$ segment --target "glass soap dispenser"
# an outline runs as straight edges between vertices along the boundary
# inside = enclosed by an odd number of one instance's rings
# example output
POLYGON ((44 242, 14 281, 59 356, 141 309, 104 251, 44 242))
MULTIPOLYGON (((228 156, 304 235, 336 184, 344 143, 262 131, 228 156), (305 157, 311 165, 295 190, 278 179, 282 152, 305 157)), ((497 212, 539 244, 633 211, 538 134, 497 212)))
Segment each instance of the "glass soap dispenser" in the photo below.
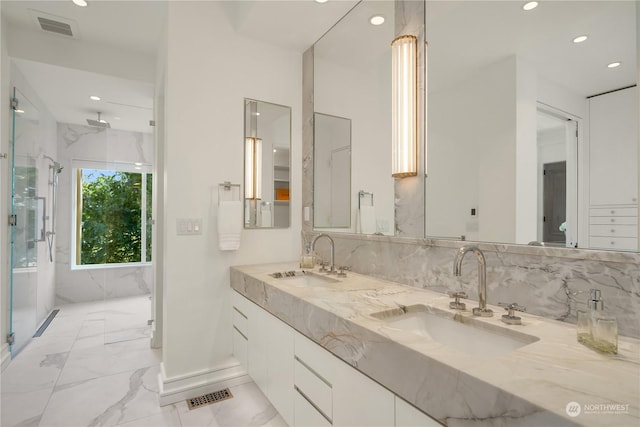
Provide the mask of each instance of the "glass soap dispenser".
POLYGON ((601 353, 608 354, 617 354, 617 321, 614 317, 608 316, 604 313, 604 303, 601 297, 601 290, 591 288, 587 311, 579 310, 577 314, 577 340, 586 346, 601 353))
POLYGON ((305 253, 301 256, 300 263, 300 268, 309 269, 313 269, 315 265, 315 258, 313 255, 311 248, 311 244, 309 243, 305 243, 305 253))

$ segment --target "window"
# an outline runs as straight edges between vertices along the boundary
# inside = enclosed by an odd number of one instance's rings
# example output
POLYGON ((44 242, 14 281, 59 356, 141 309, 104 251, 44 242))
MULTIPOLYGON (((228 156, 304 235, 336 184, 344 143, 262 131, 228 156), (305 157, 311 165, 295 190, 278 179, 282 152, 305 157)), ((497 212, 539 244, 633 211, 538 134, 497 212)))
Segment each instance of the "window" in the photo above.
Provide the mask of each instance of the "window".
POLYGON ((90 162, 74 162, 75 180, 75 266, 140 263, 151 261, 151 223, 152 175, 149 171, 150 167, 137 164, 102 164, 90 162))

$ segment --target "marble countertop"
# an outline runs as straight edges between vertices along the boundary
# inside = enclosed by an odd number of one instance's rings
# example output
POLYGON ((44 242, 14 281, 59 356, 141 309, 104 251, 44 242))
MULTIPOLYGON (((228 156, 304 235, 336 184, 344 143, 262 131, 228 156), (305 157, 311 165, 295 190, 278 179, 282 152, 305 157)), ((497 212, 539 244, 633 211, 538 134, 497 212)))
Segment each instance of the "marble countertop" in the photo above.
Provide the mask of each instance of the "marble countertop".
POLYGON ((522 325, 507 325, 500 321, 504 308, 491 306, 495 316, 488 318, 473 317, 471 310, 478 302, 468 300, 465 312, 449 309, 450 298, 446 295, 349 272, 347 277, 322 285, 304 286, 295 281, 273 278, 270 273, 301 269, 294 262, 231 267, 231 287, 387 388, 448 426, 495 426, 499 425, 538 426, 579 425, 608 426, 640 426, 640 340, 619 337, 619 353, 613 356, 600 355, 576 342, 575 326, 521 312, 522 325), (389 325, 385 320, 370 314, 411 306, 424 303, 432 311, 461 323, 468 323, 506 335, 518 335, 526 345, 500 355, 473 356, 468 353, 389 325))

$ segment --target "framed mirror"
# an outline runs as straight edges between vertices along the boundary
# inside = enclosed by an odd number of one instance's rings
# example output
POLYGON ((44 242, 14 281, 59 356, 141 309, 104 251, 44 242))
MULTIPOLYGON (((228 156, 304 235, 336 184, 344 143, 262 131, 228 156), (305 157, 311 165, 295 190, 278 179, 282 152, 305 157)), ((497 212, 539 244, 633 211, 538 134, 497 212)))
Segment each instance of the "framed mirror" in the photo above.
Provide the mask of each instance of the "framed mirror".
POLYGON ((245 207, 244 224, 245 228, 288 228, 290 224, 290 158, 291 136, 291 107, 246 98, 244 102, 245 132, 244 131, 245 157, 244 169, 245 173, 244 192, 245 207))

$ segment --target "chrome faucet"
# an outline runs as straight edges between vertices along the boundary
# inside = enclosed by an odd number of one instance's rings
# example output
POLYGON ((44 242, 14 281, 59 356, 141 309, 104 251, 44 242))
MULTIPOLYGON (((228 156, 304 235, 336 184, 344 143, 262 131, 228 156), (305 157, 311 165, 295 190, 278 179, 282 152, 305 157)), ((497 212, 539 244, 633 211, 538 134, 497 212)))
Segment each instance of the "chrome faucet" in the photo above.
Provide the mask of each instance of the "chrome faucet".
POLYGON ((311 244, 311 248, 312 252, 315 252, 315 245, 318 239, 324 237, 328 239, 330 244, 330 267, 328 273, 332 275, 335 271, 334 245, 334 241, 333 240, 328 234, 323 233, 321 234, 320 234, 314 238, 311 244))
POLYGON ((476 245, 465 245, 457 251, 454 261, 453 272, 455 276, 461 276, 461 269, 464 256, 469 252, 474 252, 477 258, 478 264, 478 285, 479 307, 473 308, 473 315, 485 317, 489 317, 493 316, 493 310, 486 308, 487 295, 486 280, 486 262, 482 252, 476 245))

